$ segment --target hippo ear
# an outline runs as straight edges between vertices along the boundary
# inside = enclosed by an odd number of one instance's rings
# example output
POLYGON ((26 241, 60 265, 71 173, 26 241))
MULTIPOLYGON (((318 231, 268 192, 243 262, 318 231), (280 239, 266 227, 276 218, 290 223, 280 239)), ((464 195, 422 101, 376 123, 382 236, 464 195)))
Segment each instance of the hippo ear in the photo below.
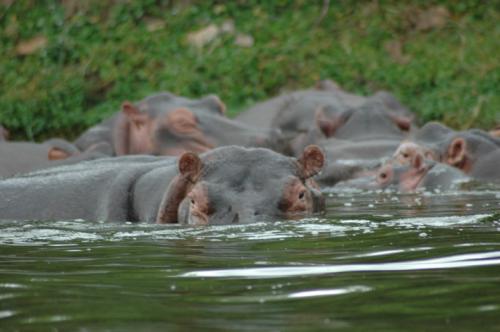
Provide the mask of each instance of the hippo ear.
POLYGON ((188 179, 192 182, 195 182, 199 176, 201 172, 202 167, 202 163, 199 157, 195 154, 191 152, 185 152, 180 156, 178 163, 178 167, 180 174, 188 179))
POLYGON ((330 106, 320 106, 315 113, 315 119, 316 125, 320 130, 326 137, 330 137, 334 135, 336 130, 342 126, 346 121, 350 113, 346 112, 339 113, 337 110, 330 106))
POLYGON ((461 137, 457 137, 452 141, 448 148, 447 155, 447 160, 448 164, 455 166, 457 166, 462 165, 466 158, 466 153, 467 145, 465 140, 461 137))
POLYGON ((186 152, 179 158, 178 163, 179 174, 173 179, 163 197, 159 207, 156 219, 156 223, 164 224, 165 223, 174 223, 178 222, 178 212, 179 206, 192 188, 201 173, 202 163, 198 156, 190 152, 186 152))
POLYGON ((302 155, 298 161, 302 172, 301 177, 304 179, 310 178, 320 172, 324 165, 325 161, 325 157, 322 151, 318 146, 314 145, 308 145, 304 150, 302 155))
POLYGON ((324 79, 326 80, 321 80, 316 83, 315 87, 317 90, 324 91, 336 91, 341 90, 340 86, 335 82, 334 81, 329 79, 324 79))
POLYGON ((119 117, 113 129, 113 138, 114 148, 116 155, 124 155, 132 153, 147 153, 150 145, 148 141, 147 124, 151 121, 148 114, 139 110, 135 105, 130 102, 126 101, 122 105, 119 117))
POLYGON ((64 150, 57 147, 51 147, 48 152, 48 160, 52 160, 50 161, 57 160, 61 160, 66 159, 72 155, 66 151, 64 151, 64 150))
POLYGON ((198 121, 194 113, 189 110, 185 108, 179 108, 167 114, 167 122, 170 130, 175 133, 182 134, 191 133, 197 129, 197 125, 198 121))
POLYGON ((213 110, 217 113, 223 115, 226 113, 226 106, 217 95, 211 95, 204 97, 200 102, 201 104, 206 106, 213 110))
POLYGON ((412 168, 419 170, 421 170, 424 166, 424 160, 423 156, 419 153, 418 153, 414 155, 411 162, 412 168))
POLYGON ((126 101, 122 104, 122 112, 127 118, 129 122, 130 123, 137 128, 140 128, 146 124, 148 120, 149 119, 148 114, 142 112, 134 105, 130 102, 126 101))
POLYGON ((406 116, 389 113, 389 116, 391 119, 398 127, 401 131, 409 131, 411 127, 412 119, 406 116))

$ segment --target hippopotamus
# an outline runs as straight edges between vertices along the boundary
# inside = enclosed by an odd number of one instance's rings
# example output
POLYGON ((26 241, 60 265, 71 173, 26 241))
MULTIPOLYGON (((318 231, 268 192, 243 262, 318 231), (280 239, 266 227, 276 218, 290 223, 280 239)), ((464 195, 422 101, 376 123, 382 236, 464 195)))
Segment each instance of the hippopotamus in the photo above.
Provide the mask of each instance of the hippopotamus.
POLYGON ((416 154, 420 154, 429 159, 444 163, 457 168, 475 179, 484 180, 496 180, 500 179, 500 170, 497 165, 500 161, 500 140, 479 129, 471 129, 464 131, 455 131, 439 123, 431 122, 424 126, 409 139, 401 143, 394 154, 394 158, 402 163, 412 159, 416 154))
POLYGON ((390 157, 398 147, 402 139, 408 136, 412 128, 412 118, 396 112, 389 111, 383 102, 368 98, 365 103, 358 107, 340 111, 331 106, 326 106, 318 108, 315 113, 315 125, 307 133, 299 135, 290 143, 291 149, 295 154, 309 144, 317 144, 323 148, 327 157, 328 165, 323 173, 318 177, 318 181, 324 185, 334 185, 339 181, 347 180, 369 170, 374 170, 380 166, 381 159, 390 157), (342 169, 341 173, 337 169, 342 169))
POLYGON ((471 180, 468 176, 459 170, 446 164, 440 163, 430 159, 426 159, 420 154, 415 154, 409 162, 402 164, 397 161, 393 160, 388 161, 375 172, 347 181, 341 183, 338 187, 345 187, 371 190, 388 189, 393 189, 405 193, 426 190, 451 190, 460 188, 460 185, 471 180))
POLYGON ((127 156, 99 159, 66 166, 52 168, 22 176, 0 181, 0 220, 55 220, 82 219, 86 220, 146 222, 164 224, 174 223, 194 225, 242 223, 269 218, 297 218, 324 210, 324 198, 312 177, 320 171, 324 162, 324 155, 318 146, 307 146, 300 158, 288 157, 265 148, 247 148, 227 145, 199 155, 187 151, 179 157, 127 156))
POLYGON ((259 103, 239 114, 236 118, 239 121, 261 127, 269 127, 278 128, 287 136, 292 137, 298 134, 307 132, 315 122, 315 111, 320 107, 327 107, 339 114, 346 111, 351 108, 361 107, 368 100, 377 101, 383 105, 389 111, 398 115, 413 118, 413 114, 406 108, 391 94, 385 91, 380 91, 371 96, 367 97, 360 96, 349 93, 343 90, 330 80, 325 80, 319 82, 314 89, 300 90, 289 93, 282 94, 267 101, 259 103))
POLYGON ((137 103, 123 102, 121 111, 96 126, 91 128, 81 135, 74 143, 82 149, 99 142, 108 142, 113 148, 113 155, 141 154, 162 155, 179 155, 186 151, 198 153, 203 152, 218 146, 231 145, 274 147, 273 143, 278 141, 279 135, 278 130, 263 130, 238 123, 223 116, 225 107, 218 97, 212 95, 198 100, 194 100, 178 96, 165 92, 148 97, 137 103))
POLYGON ((105 143, 100 143, 90 147, 85 151, 80 151, 72 144, 62 139, 51 139, 42 143, 24 142, 0 142, 0 178, 6 178, 46 168, 75 163, 86 160, 101 158, 109 155, 111 149, 109 145, 105 143))
POLYGON ((7 130, 1 125, 0 126, 0 142, 5 141, 8 139, 9 134, 7 130))

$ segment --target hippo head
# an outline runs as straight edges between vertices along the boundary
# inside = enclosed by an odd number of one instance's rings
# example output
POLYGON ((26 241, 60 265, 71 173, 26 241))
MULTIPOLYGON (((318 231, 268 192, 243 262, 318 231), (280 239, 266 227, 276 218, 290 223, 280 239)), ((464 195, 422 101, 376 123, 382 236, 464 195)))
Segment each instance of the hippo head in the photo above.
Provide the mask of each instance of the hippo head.
POLYGON ((422 145, 416 143, 411 141, 403 141, 398 147, 393 156, 394 161, 402 165, 409 165, 416 157, 418 155, 424 156, 427 159, 435 160, 439 160, 440 158, 435 151, 422 145))
POLYGON ((335 137, 341 139, 357 140, 355 141, 377 138, 394 138, 399 139, 407 135, 411 129, 412 121, 411 117, 400 114, 389 109, 382 103, 376 100, 368 99, 363 105, 338 112, 338 109, 327 106, 320 107, 316 110, 315 119, 317 128, 327 137, 335 137))
POLYGON ((218 224, 247 223, 268 217, 283 218, 296 218, 316 212, 320 212, 324 207, 324 199, 312 177, 322 169, 324 162, 324 155, 317 146, 307 146, 299 159, 287 157, 267 149, 230 146, 213 150, 199 157, 191 152, 184 153, 178 160, 179 173, 171 183, 162 201, 157 218, 157 223, 178 223, 195 225, 218 224))
POLYGON ((422 181, 435 164, 435 162, 430 160, 424 159, 423 155, 417 154, 406 163, 402 164, 395 160, 391 160, 382 165, 379 169, 374 172, 370 171, 364 172, 366 175, 357 177, 348 181, 342 182, 339 187, 344 188, 353 188, 369 190, 390 189, 394 189, 403 192, 411 192, 416 190, 420 185, 422 181))
POLYGON ((274 147, 273 142, 278 142, 279 136, 275 129, 261 130, 240 124, 223 116, 224 107, 220 100, 210 96, 202 99, 203 106, 187 102, 163 103, 142 102, 136 105, 126 101, 122 106, 122 113, 114 132, 115 149, 118 155, 131 154, 180 155, 185 152, 201 153, 219 146, 232 144, 248 146, 274 147), (213 110, 218 105, 222 105, 218 113, 213 110), (207 104, 211 99, 213 105, 207 104))
POLYGON ((114 148, 117 155, 136 154, 169 155, 178 155, 186 150, 198 153, 206 151, 214 147, 213 143, 203 132, 198 122, 197 114, 208 114, 217 118, 222 118, 226 108, 217 96, 208 96, 199 100, 192 100, 167 93, 162 93, 148 98, 136 104, 127 101, 122 104, 122 109, 118 116, 118 120, 113 131, 114 148))

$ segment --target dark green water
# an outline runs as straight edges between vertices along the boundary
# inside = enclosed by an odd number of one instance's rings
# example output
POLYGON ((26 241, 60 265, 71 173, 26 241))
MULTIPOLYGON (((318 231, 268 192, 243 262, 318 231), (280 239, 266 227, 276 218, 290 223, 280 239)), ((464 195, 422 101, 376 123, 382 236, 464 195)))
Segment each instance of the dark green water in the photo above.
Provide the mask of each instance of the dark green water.
POLYGON ((397 331, 500 331, 500 214, 500 192, 486 190, 446 194, 395 195, 387 193, 334 192, 328 196, 328 210, 325 216, 298 221, 282 221, 249 225, 190 228, 137 224, 107 224, 78 221, 38 222, 1 222, 0 230, 0 330, 39 331, 190 331, 198 330, 232 331, 300 331, 304 330, 397 331))

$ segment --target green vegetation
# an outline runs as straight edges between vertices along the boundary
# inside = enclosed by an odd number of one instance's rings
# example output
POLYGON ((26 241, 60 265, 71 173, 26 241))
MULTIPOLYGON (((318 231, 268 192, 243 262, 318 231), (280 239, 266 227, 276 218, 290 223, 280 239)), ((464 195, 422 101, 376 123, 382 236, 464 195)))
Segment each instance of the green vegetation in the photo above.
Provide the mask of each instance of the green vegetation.
POLYGON ((56 135, 71 137, 115 111, 124 100, 138 100, 156 91, 165 90, 192 97, 216 93, 227 103, 231 115, 255 102, 277 94, 284 89, 296 89, 312 86, 317 79, 331 78, 347 90, 362 94, 368 94, 380 89, 390 90, 419 115, 422 121, 440 120, 455 128, 478 127, 489 128, 499 121, 500 96, 499 92, 500 16, 499 9, 480 0, 456 1, 330 1, 328 8, 322 1, 179 1, 22 0, 16 1, 3 0, 0 4, 0 121, 18 138, 38 139, 56 135), (199 49, 186 41, 188 33, 202 29, 211 24, 221 25, 229 20, 234 22, 235 32, 222 34, 199 49), (237 33, 253 36, 254 43, 250 48, 234 44, 237 33))

